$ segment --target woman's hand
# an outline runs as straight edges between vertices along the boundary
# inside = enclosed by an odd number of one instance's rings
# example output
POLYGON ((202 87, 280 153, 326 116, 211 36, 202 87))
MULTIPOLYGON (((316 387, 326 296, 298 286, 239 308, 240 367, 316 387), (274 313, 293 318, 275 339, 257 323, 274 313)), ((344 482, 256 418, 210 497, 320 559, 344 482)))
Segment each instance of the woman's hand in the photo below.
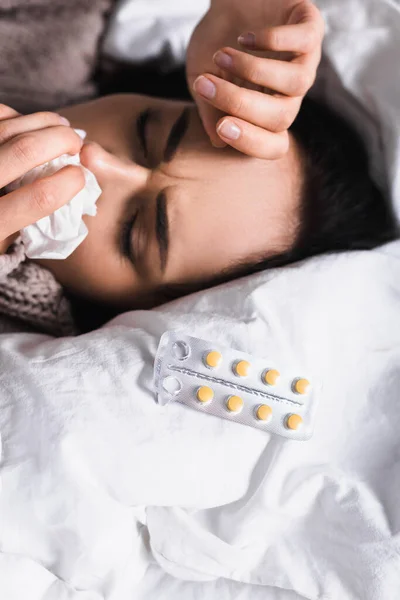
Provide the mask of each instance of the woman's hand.
POLYGON ((220 147, 228 144, 247 155, 274 160, 285 154, 288 148, 288 129, 297 116, 303 98, 314 82, 321 54, 324 25, 320 12, 310 0, 213 0, 210 10, 196 28, 189 44, 187 56, 187 75, 188 83, 198 107, 204 127, 214 145, 220 147))
MULTIPOLYGON (((56 113, 44 112, 23 116, 8 106, 0 104, 0 189, 4 187, 33 168, 43 164, 66 153, 71 155, 79 153, 83 143, 81 139, 69 125, 68 121, 56 113)), ((43 178, 0 197, 0 255, 6 251, 21 229, 36 222, 41 218, 49 215, 72 199, 85 186, 85 177, 82 169, 77 166, 67 166, 51 176, 43 178)))

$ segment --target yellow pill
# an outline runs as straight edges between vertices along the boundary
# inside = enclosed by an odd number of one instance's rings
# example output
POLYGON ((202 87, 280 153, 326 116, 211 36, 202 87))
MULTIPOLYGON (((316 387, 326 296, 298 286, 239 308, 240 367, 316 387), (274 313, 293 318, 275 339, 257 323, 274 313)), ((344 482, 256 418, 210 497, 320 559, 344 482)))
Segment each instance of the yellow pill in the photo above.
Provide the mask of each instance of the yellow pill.
POLYGON ((199 402, 203 403, 207 403, 211 401, 213 399, 214 395, 213 389, 207 386, 203 386, 198 388, 197 393, 197 398, 199 402))
POLYGON ((276 385, 279 380, 280 376, 280 372, 274 369, 270 369, 265 371, 263 377, 263 381, 267 384, 272 386, 276 385))
POLYGON ((230 412, 240 412, 243 406, 243 400, 240 396, 233 395, 228 398, 226 405, 227 407, 230 412))
POLYGON ((257 419, 263 421, 269 421, 272 415, 272 408, 267 405, 263 404, 257 407, 256 414, 257 419))
POLYGON ((304 395, 308 393, 310 387, 310 383, 307 379, 301 378, 299 378, 294 382, 293 387, 293 391, 299 394, 304 395))
POLYGON ((293 430, 298 430, 301 426, 303 422, 303 420, 301 416, 297 414, 292 414, 287 417, 286 424, 287 428, 293 430))
POLYGON ((222 358, 222 356, 220 352, 216 351, 209 351, 205 357, 204 361, 207 367, 212 368, 216 368, 220 365, 222 358))
POLYGON ((243 360, 236 362, 233 369, 235 374, 241 377, 244 377, 248 375, 248 372, 250 368, 250 363, 247 361, 243 360))

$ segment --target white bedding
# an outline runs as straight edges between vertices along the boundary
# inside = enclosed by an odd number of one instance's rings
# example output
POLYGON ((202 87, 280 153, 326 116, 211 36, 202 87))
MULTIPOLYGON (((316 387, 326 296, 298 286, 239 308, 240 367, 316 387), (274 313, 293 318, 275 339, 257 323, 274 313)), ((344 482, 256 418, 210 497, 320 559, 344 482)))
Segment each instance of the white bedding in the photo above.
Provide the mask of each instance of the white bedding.
POLYGON ((210 0, 193 0, 186 2, 179 0, 119 0, 117 7, 112 16, 102 47, 104 53, 120 60, 137 62, 162 57, 163 67, 167 69, 184 60, 187 45, 195 25, 210 6, 210 0))
MULTIPOLYGON (((0 500, 2 553, 28 557, 77 590, 96 591, 100 597, 125 600, 128 591, 146 584, 141 580, 150 561, 156 560, 167 573, 186 580, 205 581, 217 578, 292 590, 307 598, 342 598, 369 600, 392 600, 391 591, 400 587, 399 445, 400 323, 398 316, 400 288, 400 249, 397 243, 379 251, 332 257, 248 279, 242 289, 236 285, 224 286, 155 312, 138 312, 120 316, 102 331, 66 341, 48 340, 43 336, 10 335, 0 343, 1 377, 2 490, 0 500), (160 333, 175 327, 258 354, 274 356, 280 365, 293 354, 324 384, 314 437, 308 442, 292 442, 190 410, 177 403, 162 408, 155 403, 151 390, 152 364, 160 333)), ((20 581, 21 568, 17 564, 14 576, 20 581)), ((11 598, 8 588, 0 597, 11 598)), ((46 600, 59 598, 49 592, 46 600)))
MULTIPOLYGON (((0 335, 0 433, 1 438, 0 537, 0 598, 6 600, 179 600, 262 600, 397 600, 400 588, 400 451, 398 390, 400 385, 400 241, 375 251, 320 258, 207 291, 154 311, 123 314, 100 331, 74 339, 54 340, 42 335, 0 335), (273 355, 281 363, 293 355, 324 384, 314 436, 309 442, 292 442, 192 411, 177 403, 161 408, 155 403, 151 387, 152 365, 159 338, 166 329, 178 329, 260 355, 273 355)), ((376 162, 377 173, 390 172, 393 197, 400 207, 398 138, 400 125, 400 95, 391 60, 400 55, 398 7, 388 2, 323 0, 328 20, 327 53, 338 73, 343 72, 346 88, 356 94, 368 116, 372 157, 380 139, 385 145, 385 165, 376 162), (382 119, 379 127, 373 122, 373 115, 382 119)), ((330 70, 325 73, 319 92, 326 93, 348 113, 357 109, 340 90, 330 70)))

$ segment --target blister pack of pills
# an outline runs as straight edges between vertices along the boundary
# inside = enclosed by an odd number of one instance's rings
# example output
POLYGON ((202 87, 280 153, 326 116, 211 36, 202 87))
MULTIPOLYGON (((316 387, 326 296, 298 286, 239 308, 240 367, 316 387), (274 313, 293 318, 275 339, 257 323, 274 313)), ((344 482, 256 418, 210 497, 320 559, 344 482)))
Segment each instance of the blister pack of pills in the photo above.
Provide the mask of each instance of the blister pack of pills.
POLYGON ((201 412, 296 440, 308 440, 312 434, 317 400, 316 386, 311 384, 307 376, 283 365, 279 365, 270 359, 258 357, 209 341, 194 337, 175 331, 169 331, 162 336, 155 360, 154 381, 158 404, 164 405, 176 401, 201 412))

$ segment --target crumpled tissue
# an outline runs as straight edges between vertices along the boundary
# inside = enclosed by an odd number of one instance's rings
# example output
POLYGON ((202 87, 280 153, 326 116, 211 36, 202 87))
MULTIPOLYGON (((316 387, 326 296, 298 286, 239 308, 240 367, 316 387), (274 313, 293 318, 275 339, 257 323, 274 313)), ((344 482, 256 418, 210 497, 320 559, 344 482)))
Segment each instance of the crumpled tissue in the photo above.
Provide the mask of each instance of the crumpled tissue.
MULTIPOLYGON (((67 165, 80 165, 84 172, 86 184, 84 188, 65 205, 55 211, 52 215, 45 217, 23 229, 20 233, 27 257, 38 259, 66 259, 81 244, 88 234, 87 227, 82 219, 83 215, 95 216, 97 212, 96 202, 101 194, 101 189, 94 174, 81 164, 79 154, 73 155, 65 154, 33 169, 7 186, 5 190, 8 193, 45 176, 51 175, 67 165)), ((86 136, 86 132, 79 129, 74 129, 83 140, 86 136)))

